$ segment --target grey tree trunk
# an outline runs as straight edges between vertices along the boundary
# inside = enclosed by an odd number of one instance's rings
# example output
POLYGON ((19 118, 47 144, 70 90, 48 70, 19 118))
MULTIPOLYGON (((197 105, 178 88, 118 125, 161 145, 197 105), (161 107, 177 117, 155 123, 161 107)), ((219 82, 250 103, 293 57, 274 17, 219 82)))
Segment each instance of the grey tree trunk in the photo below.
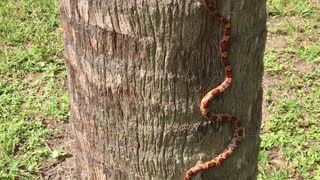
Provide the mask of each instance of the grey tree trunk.
MULTIPOLYGON (((211 159, 221 152, 228 144, 233 132, 230 124, 215 124, 205 123, 199 111, 199 103, 204 95, 223 80, 224 71, 219 58, 218 45, 223 33, 223 27, 204 7, 202 1, 196 0, 62 0, 61 14, 63 19, 65 53, 71 109, 71 125, 77 144, 76 151, 77 176, 82 179, 115 179, 119 180, 136 179, 182 179, 185 172, 199 160, 205 161, 211 159)), ((213 2, 232 23, 232 36, 229 52, 234 78, 232 85, 225 93, 215 99, 211 107, 213 112, 227 113, 240 118, 246 134, 240 147, 233 156, 220 167, 206 171, 200 174, 197 179, 256 179, 259 147, 259 132, 261 120, 263 57, 266 38, 266 25, 265 0, 214 0, 213 2)))

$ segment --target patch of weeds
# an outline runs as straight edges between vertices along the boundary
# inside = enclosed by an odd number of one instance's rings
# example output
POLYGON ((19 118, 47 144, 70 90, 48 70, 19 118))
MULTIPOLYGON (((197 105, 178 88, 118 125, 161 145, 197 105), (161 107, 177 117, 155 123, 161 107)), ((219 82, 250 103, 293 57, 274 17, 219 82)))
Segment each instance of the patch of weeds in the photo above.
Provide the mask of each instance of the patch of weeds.
POLYGON ((268 11, 270 15, 287 16, 292 16, 297 15, 302 17, 306 17, 311 15, 314 11, 314 7, 312 6, 308 0, 268 0, 267 3, 268 7, 268 11))
MULTIPOLYGON (((320 85, 320 74, 318 70, 309 72, 300 72, 293 68, 295 66, 288 66, 285 74, 289 75, 281 78, 281 87, 278 91, 279 96, 272 96, 271 91, 274 87, 266 87, 272 89, 267 89, 265 95, 268 101, 272 101, 267 110, 270 115, 264 125, 262 133, 262 139, 260 157, 260 179, 280 178, 285 179, 293 179, 297 178, 308 179, 312 178, 317 168, 319 168, 319 163, 320 151, 318 150, 320 146, 320 132, 319 128, 320 124, 317 120, 320 116, 320 111, 318 107, 320 107, 320 85), (274 149, 279 149, 283 154, 284 159, 288 163, 286 167, 281 169, 283 173, 278 172, 279 170, 272 163, 272 157, 268 153, 274 151, 274 149)), ((271 85, 277 87, 280 83, 271 85)))
MULTIPOLYGON (((320 133, 317 127, 318 124, 313 121, 306 123, 305 116, 303 116, 307 111, 303 104, 305 102, 295 99, 288 99, 284 97, 276 102, 274 107, 269 108, 270 118, 266 123, 263 130, 261 147, 262 151, 260 157, 260 165, 265 168, 270 168, 269 162, 271 161, 271 156, 266 157, 266 153, 276 148, 281 150, 288 165, 286 169, 282 169, 285 171, 289 178, 294 178, 295 174, 298 174, 305 178, 310 178, 310 172, 317 166, 316 159, 320 155, 318 149, 319 145, 319 139, 312 136, 320 133)), ((264 171, 265 177, 273 178, 278 177, 275 173, 275 169, 270 171, 264 171)))
POLYGON ((14 179, 18 177, 32 177, 31 172, 37 170, 37 162, 45 158, 46 156, 46 149, 42 148, 44 147, 45 139, 49 137, 49 131, 45 129, 41 121, 36 117, 40 109, 39 105, 32 92, 29 95, 25 90, 24 92, 25 86, 24 85, 16 87, 14 82, 13 85, 3 89, 0 98, 0 106, 4 108, 0 109, 0 150, 0 178, 5 178, 14 179), (17 93, 19 90, 25 93, 17 93), (14 91, 7 91, 11 89, 14 91))
POLYGON ((272 55, 265 55, 264 62, 265 71, 269 73, 270 74, 276 74, 282 72, 284 70, 284 66, 279 62, 277 60, 278 57, 274 55, 270 54, 272 55))
POLYGON ((316 45, 308 45, 306 46, 302 46, 297 50, 297 54, 301 59, 314 63, 320 63, 320 46, 316 45))

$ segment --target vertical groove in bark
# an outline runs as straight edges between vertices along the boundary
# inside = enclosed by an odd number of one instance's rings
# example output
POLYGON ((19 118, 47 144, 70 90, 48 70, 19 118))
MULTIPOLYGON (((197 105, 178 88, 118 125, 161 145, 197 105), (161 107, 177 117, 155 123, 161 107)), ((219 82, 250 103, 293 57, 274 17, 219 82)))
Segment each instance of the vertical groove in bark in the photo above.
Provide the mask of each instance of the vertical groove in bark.
MULTIPOLYGON (((204 123, 198 108, 202 96, 222 80, 224 72, 218 56, 218 43, 221 37, 223 28, 206 10, 201 1, 187 0, 125 0, 62 0, 61 14, 63 19, 66 63, 71 107, 71 122, 77 143, 78 152, 76 156, 79 176, 84 179, 181 179, 187 169, 195 164, 199 159, 208 160, 221 152, 227 144, 232 134, 230 124, 218 124, 204 123)), ((228 91, 216 98, 211 108, 215 112, 229 113, 240 118, 247 134, 239 150, 223 166, 205 172, 200 175, 201 179, 215 178, 220 179, 255 179, 259 143, 258 133, 260 128, 262 95, 261 84, 263 68, 262 58, 265 44, 265 0, 240 0, 238 1, 223 1, 215 2, 224 15, 230 16, 233 26, 230 53, 230 60, 234 70, 234 82, 228 91)))

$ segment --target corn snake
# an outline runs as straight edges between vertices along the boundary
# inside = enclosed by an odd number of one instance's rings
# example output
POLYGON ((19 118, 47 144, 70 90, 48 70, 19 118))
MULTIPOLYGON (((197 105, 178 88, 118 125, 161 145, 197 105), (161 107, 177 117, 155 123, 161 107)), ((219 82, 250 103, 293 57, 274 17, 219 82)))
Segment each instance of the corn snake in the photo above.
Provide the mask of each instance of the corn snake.
POLYGON ((233 154, 235 150, 239 145, 241 141, 243 135, 243 131, 241 127, 239 119, 233 116, 226 114, 213 114, 208 110, 209 105, 214 98, 226 90, 231 83, 232 79, 232 69, 230 64, 228 60, 228 52, 227 50, 231 35, 231 25, 230 21, 220 14, 220 12, 207 0, 202 0, 207 10, 214 16, 225 26, 225 31, 222 38, 220 42, 220 57, 222 61, 225 71, 225 80, 218 86, 210 91, 202 98, 200 106, 200 110, 202 114, 207 120, 215 122, 231 121, 234 127, 234 134, 227 148, 223 152, 213 159, 207 162, 201 163, 195 166, 188 170, 183 180, 190 180, 192 176, 193 176, 202 171, 219 166, 221 164, 233 154))

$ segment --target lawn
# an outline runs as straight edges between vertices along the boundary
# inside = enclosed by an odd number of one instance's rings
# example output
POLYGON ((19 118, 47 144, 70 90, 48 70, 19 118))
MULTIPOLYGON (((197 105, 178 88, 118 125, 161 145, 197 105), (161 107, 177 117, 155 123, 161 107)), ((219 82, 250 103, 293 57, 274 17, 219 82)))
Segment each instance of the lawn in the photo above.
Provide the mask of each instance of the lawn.
POLYGON ((259 165, 259 179, 320 179, 320 69, 320 42, 319 38, 320 30, 320 2, 316 3, 308 0, 268 0, 268 38, 265 56, 265 73, 263 85, 264 87, 264 121, 261 136, 262 140, 259 165))
POLYGON ((63 57, 63 46, 61 38, 61 32, 59 16, 58 1, 39 0, 35 1, 21 0, 17 1, 13 0, 0 1, 0 116, 0 179, 29 179, 39 177, 47 162, 59 158, 63 153, 56 149, 50 148, 50 142, 54 136, 56 137, 59 132, 54 130, 55 124, 63 124, 68 121, 69 112, 68 99, 66 92, 65 78, 66 76, 63 57))
MULTIPOLYGON (((57 146, 65 137, 62 127, 67 126, 69 115, 68 97, 66 91, 66 75, 63 57, 63 47, 59 15, 59 0, 39 0, 35 1, 27 0, 1 0, 0 5, 0 179, 37 179, 45 175, 46 171, 62 159, 67 153, 57 146)), ((320 3, 314 0, 268 0, 268 41, 265 55, 264 98, 264 118, 261 136, 262 140, 259 158, 259 174, 258 179, 320 179, 320 106, 320 3)))

